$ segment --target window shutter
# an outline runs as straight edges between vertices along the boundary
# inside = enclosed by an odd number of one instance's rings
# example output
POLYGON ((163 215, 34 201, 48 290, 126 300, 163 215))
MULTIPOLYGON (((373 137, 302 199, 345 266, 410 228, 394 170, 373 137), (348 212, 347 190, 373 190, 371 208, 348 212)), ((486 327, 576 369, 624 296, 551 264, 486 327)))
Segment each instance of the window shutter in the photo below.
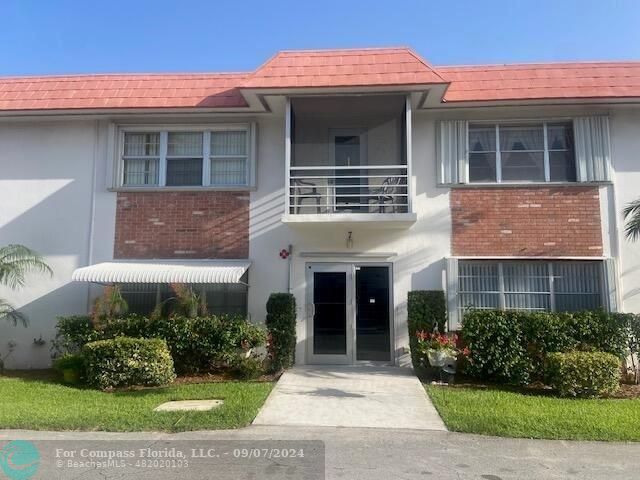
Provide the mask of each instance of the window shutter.
POLYGON ((608 258, 603 261, 603 271, 604 295, 603 302, 609 312, 616 312, 620 310, 619 293, 619 287, 617 267, 616 260, 613 258, 608 258))
POLYGON ((608 117, 602 116, 596 116, 594 117, 583 117, 575 118, 573 122, 574 127, 575 147, 578 176, 578 180, 582 182, 603 181, 610 181, 610 153, 609 122, 608 117))
POLYGON ((115 123, 108 123, 106 128, 107 142, 106 148, 107 154, 107 165, 111 168, 107 168, 106 175, 106 189, 116 188, 120 186, 121 180, 122 158, 121 160, 119 152, 120 142, 118 137, 118 133, 115 123))
POLYGON ((446 292, 447 300, 448 322, 448 330, 451 331, 459 330, 461 326, 459 317, 458 300, 458 259, 454 258, 445 258, 446 266, 446 292))
POLYGON ((438 148, 438 179, 440 184, 446 184, 467 183, 468 121, 455 120, 453 121, 440 121, 439 125, 438 148))

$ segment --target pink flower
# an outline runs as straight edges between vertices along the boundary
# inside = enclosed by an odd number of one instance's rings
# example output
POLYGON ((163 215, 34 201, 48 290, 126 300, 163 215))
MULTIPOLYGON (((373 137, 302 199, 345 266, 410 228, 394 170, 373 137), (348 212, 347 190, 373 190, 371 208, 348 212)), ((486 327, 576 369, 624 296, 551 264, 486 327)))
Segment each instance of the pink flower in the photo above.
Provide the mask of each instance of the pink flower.
POLYGON ((418 340, 424 341, 429 339, 429 333, 428 333, 424 331, 417 331, 416 334, 416 338, 417 336, 418 340))

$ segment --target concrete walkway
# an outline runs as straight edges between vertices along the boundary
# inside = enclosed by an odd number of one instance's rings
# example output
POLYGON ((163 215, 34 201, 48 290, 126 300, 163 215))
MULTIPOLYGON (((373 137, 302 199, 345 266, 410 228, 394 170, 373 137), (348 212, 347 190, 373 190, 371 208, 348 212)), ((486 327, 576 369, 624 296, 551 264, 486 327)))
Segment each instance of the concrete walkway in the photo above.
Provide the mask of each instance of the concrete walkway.
POLYGON ((409 369, 390 367, 344 366, 305 366, 294 368, 284 373, 254 421, 254 425, 382 428, 430 430, 446 430, 444 424, 429 399, 421 383, 409 369))

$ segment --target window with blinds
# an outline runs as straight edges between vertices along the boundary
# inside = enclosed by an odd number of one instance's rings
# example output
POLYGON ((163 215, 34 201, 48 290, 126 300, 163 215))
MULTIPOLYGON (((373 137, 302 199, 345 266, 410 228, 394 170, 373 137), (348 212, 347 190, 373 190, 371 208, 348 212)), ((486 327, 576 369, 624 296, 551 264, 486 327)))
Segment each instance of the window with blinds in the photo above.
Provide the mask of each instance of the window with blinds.
POLYGON ((122 135, 122 157, 120 181, 119 185, 135 187, 238 187, 249 186, 251 182, 251 145, 252 129, 248 126, 217 126, 208 129, 180 130, 141 131, 137 128, 131 131, 125 130, 122 135))
POLYGON ((576 160, 574 151, 573 130, 571 122, 550 123, 509 124, 473 124, 469 126, 469 181, 482 183, 501 182, 576 182, 576 160))
POLYGON ((166 163, 166 186, 197 186, 202 185, 203 179, 203 134, 198 132, 168 132, 166 163))
POLYGON ((160 140, 160 133, 141 133, 127 132, 124 136, 123 161, 123 183, 126 185, 138 186, 155 185, 159 185, 160 140))
POLYGON ((210 163, 211 184, 222 185, 243 185, 247 184, 248 164, 248 138, 247 131, 243 130, 236 131, 219 131, 211 133, 210 163))
POLYGON ((460 260, 458 266, 458 305, 461 316, 468 308, 483 309, 509 309, 535 311, 573 311, 597 309, 603 306, 602 266, 600 261, 467 261, 460 260))
POLYGON ((514 121, 507 119, 496 121, 442 120, 438 122, 437 152, 438 183, 446 185, 477 183, 586 182, 609 182, 611 178, 611 161, 609 120, 607 116, 588 116, 562 120, 542 120, 514 121))

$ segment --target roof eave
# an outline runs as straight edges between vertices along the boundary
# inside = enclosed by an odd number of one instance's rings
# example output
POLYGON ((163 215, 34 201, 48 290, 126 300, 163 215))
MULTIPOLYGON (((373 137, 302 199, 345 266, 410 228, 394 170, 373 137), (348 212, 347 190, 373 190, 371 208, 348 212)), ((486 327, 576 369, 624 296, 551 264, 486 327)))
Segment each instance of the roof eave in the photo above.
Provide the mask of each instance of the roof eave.
POLYGON ((152 114, 214 114, 218 115, 243 114, 253 114, 264 113, 264 109, 255 109, 248 106, 244 107, 164 107, 160 108, 154 107, 148 107, 140 108, 136 107, 122 108, 85 108, 63 109, 26 109, 0 110, 0 118, 30 117, 35 116, 39 117, 50 116, 100 116, 152 114))
POLYGON ((531 106, 554 105, 570 105, 593 104, 599 105, 604 104, 640 104, 640 97, 632 96, 627 97, 564 97, 530 98, 496 99, 468 100, 450 100, 444 99, 439 106, 443 108, 491 107, 500 106, 531 106))
POLYGON ((281 86, 263 87, 242 87, 241 92, 253 93, 263 95, 284 95, 304 93, 316 93, 320 94, 333 93, 361 93, 384 92, 391 92, 404 91, 408 92, 423 91, 438 86, 447 86, 448 82, 435 82, 431 83, 417 83, 413 84, 405 83, 377 85, 366 84, 362 85, 315 86, 289 86, 285 85, 281 86))

